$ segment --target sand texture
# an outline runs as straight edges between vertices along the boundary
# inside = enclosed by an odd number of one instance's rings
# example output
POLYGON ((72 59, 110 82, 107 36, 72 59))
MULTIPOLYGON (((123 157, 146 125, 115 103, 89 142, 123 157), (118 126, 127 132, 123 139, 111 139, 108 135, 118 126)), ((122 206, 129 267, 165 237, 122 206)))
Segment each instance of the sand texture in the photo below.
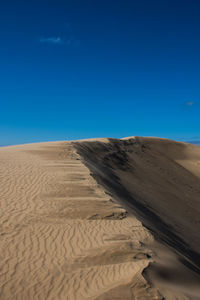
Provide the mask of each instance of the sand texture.
POLYGON ((0 148, 0 250, 0 300, 17 299, 64 299, 71 300, 94 299, 99 300, 166 299, 173 300, 200 299, 200 243, 199 239, 200 223, 200 148, 192 145, 154 138, 133 138, 124 139, 97 139, 72 142, 58 142, 34 144, 0 148))

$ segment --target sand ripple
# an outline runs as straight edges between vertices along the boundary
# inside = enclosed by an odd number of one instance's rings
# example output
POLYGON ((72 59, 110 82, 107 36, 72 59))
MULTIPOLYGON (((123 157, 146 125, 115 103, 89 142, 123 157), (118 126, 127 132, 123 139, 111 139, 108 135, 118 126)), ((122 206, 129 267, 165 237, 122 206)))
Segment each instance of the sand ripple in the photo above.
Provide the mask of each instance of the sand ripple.
POLYGON ((71 300, 90 299, 110 299, 110 294, 115 299, 160 299, 156 291, 150 287, 141 274, 150 261, 151 254, 145 246, 145 242, 151 241, 152 237, 135 217, 127 215, 126 210, 117 203, 102 189, 90 175, 88 168, 83 164, 71 143, 47 143, 41 144, 0 148, 0 197, 1 201, 0 222, 0 299, 4 300, 17 299, 67 299, 71 300))

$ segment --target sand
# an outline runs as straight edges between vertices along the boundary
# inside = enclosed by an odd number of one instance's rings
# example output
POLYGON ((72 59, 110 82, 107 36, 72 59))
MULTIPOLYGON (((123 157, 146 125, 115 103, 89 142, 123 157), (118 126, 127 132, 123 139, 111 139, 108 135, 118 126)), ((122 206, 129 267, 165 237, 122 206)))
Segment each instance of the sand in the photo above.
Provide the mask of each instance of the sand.
POLYGON ((1 201, 0 238, 0 299, 70 299, 126 300, 135 299, 200 299, 199 259, 200 245, 199 238, 200 216, 200 147, 161 139, 135 137, 126 139, 97 139, 72 142, 56 142, 24 145, 0 148, 0 197, 1 201))

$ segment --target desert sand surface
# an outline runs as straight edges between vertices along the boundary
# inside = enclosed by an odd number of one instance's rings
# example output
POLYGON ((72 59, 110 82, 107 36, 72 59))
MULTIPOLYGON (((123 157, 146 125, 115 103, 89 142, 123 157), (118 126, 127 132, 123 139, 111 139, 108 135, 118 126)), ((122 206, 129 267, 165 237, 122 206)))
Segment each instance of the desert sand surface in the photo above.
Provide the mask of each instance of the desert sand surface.
POLYGON ((6 147, 0 148, 0 199, 1 203, 0 234, 0 299, 68 299, 125 300, 142 299, 200 299, 200 243, 199 239, 200 223, 200 147, 163 139, 132 137, 125 139, 98 139, 67 142, 53 142, 6 147))

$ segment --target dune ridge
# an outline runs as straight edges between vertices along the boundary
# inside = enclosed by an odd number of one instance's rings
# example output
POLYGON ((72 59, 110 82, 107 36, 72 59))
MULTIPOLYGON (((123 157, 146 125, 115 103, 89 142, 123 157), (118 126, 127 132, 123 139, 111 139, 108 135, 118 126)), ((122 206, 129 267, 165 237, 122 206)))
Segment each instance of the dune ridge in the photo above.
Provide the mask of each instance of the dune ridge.
POLYGON ((199 147, 167 140, 132 137, 127 139, 98 139, 67 142, 53 142, 0 148, 0 196, 1 202, 0 245, 1 249, 0 260, 0 299, 78 299, 114 300, 125 299, 199 299, 199 243, 198 239, 199 219, 199 176, 200 154, 199 147), (183 288, 182 275, 183 271, 188 283, 183 288), (174 278, 170 277, 174 270, 178 271, 174 278))

